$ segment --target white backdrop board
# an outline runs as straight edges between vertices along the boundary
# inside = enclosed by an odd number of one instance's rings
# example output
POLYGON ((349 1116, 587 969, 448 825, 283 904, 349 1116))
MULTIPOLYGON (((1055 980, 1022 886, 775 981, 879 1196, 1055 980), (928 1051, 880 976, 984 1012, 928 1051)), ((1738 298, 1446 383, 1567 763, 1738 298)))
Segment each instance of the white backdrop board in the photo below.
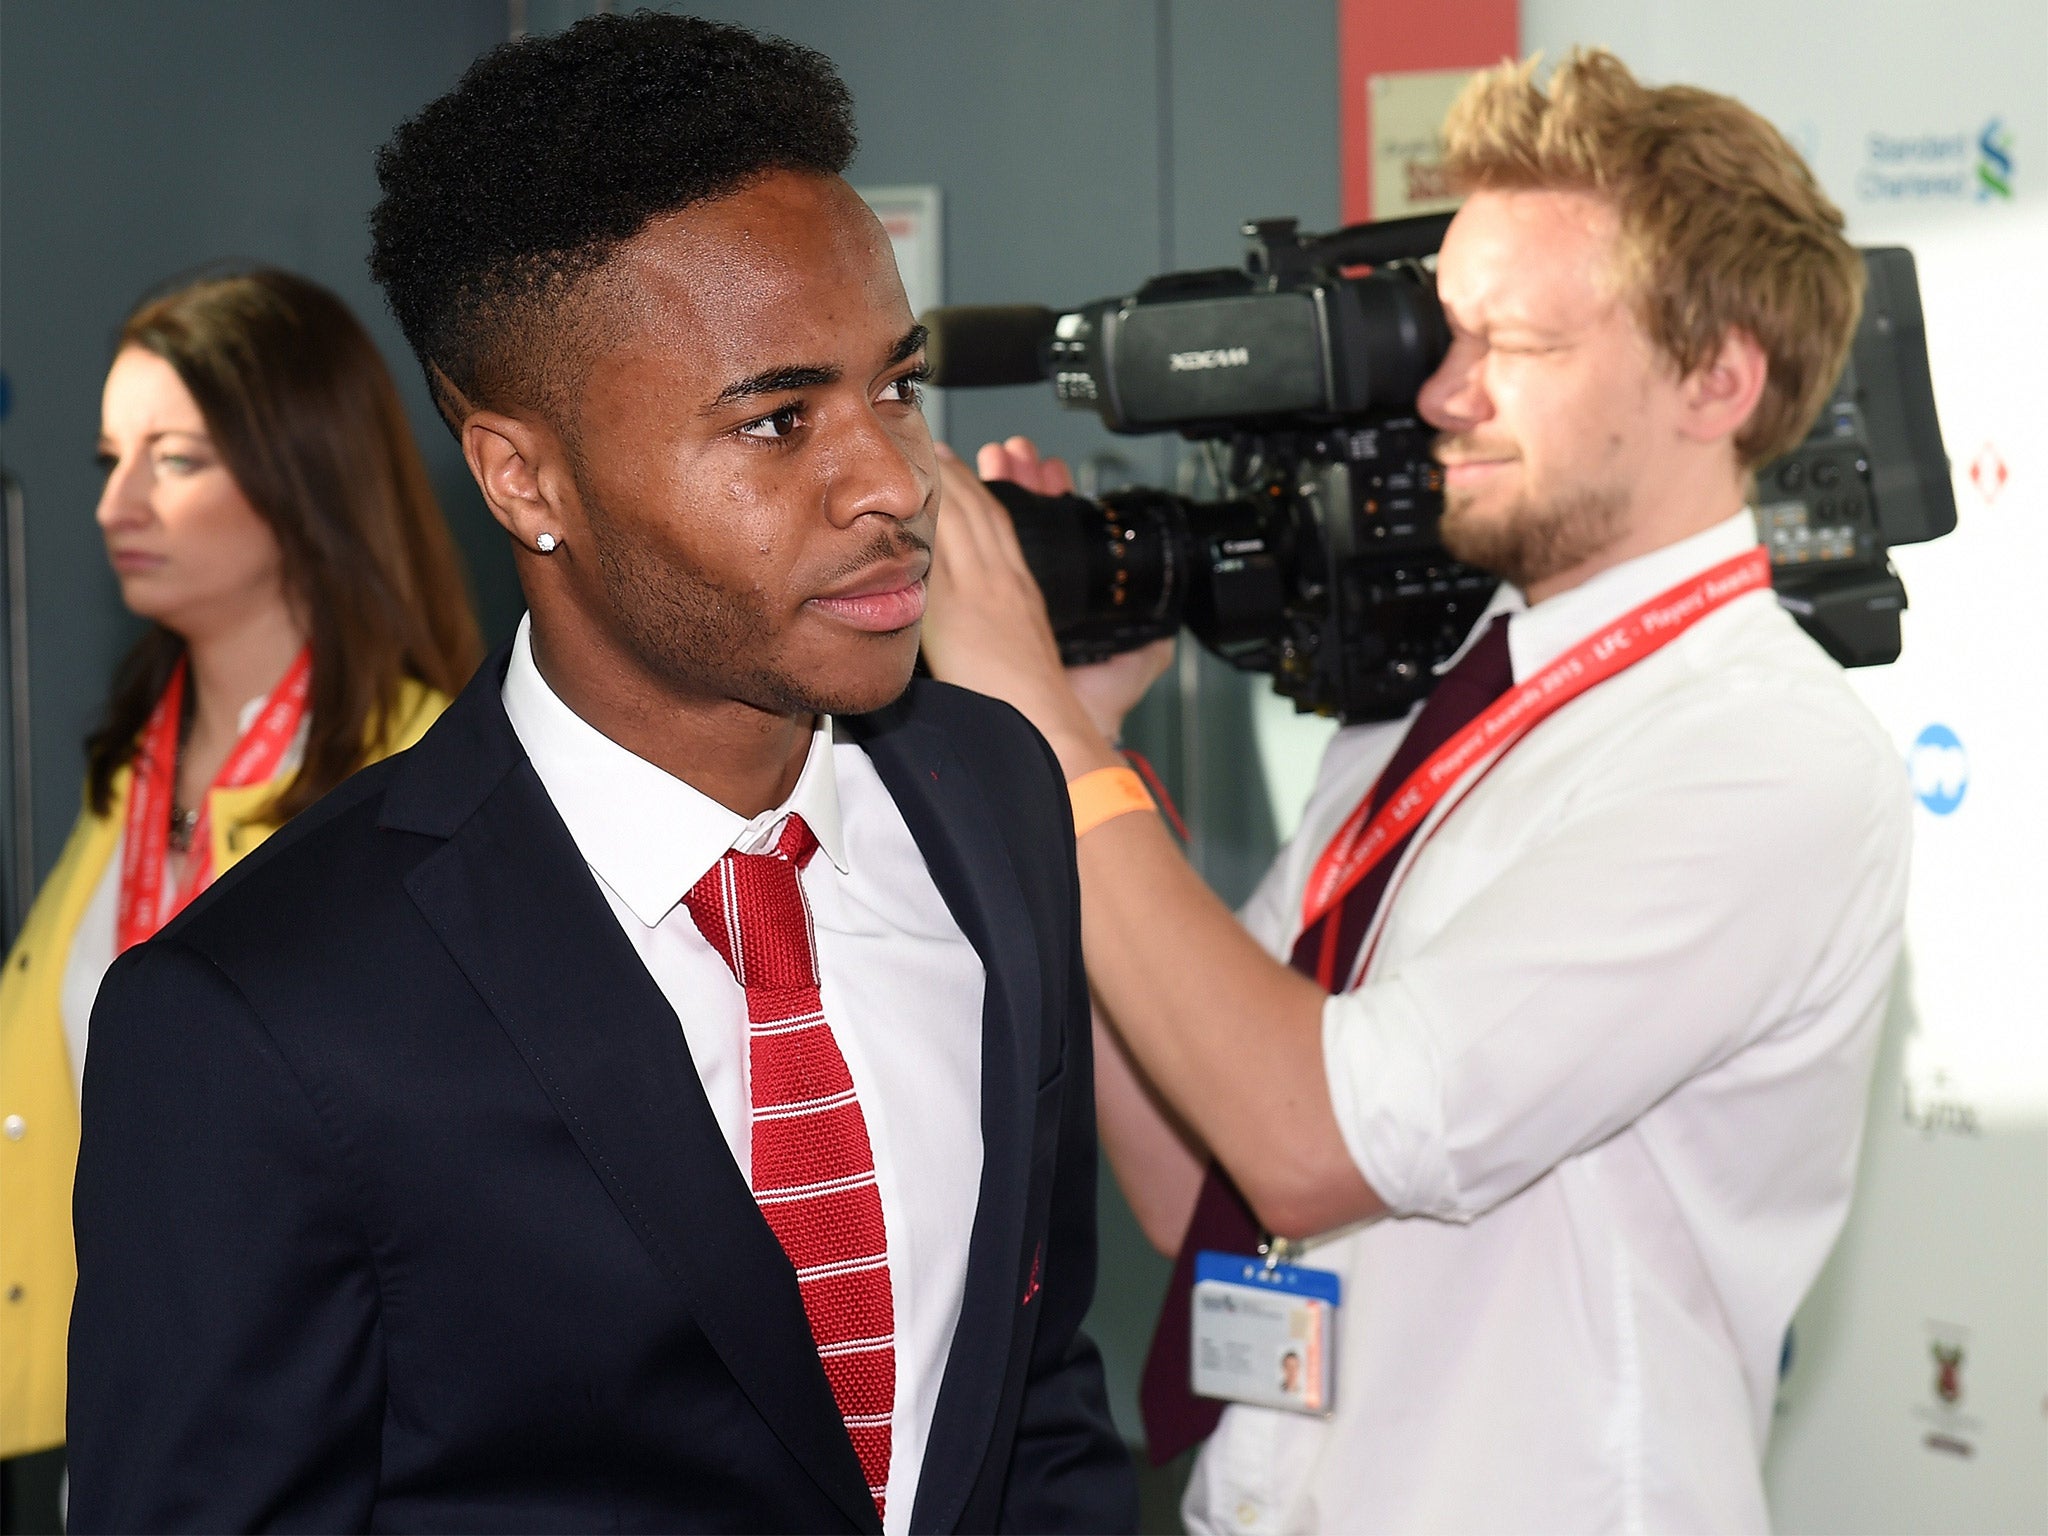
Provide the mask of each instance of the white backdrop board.
POLYGON ((1841 0, 1523 0, 1524 45, 1555 56, 1576 42, 1611 46, 1646 80, 1693 83, 1735 94, 1773 120, 1808 157, 1862 244, 1905 244, 1917 257, 1942 429, 1954 467, 1960 524, 1949 539, 1896 552, 1911 601, 1901 662, 1851 675, 1897 742, 1919 798, 1907 962, 1874 1093, 1860 1189, 1843 1241, 1797 1323, 1768 1469, 1774 1516, 1783 1531, 2048 1531, 2048 939, 2048 730, 2041 664, 2048 642, 2035 595, 2048 571, 2048 383, 2048 7, 2035 0, 1897 0, 1880 8, 1841 0))
MULTIPOLYGON (((944 280, 942 194, 937 185, 862 187, 858 193, 876 213, 891 241, 911 313, 919 316, 943 303, 944 280)), ((942 391, 926 386, 925 413, 933 438, 945 441, 945 418, 942 391)))

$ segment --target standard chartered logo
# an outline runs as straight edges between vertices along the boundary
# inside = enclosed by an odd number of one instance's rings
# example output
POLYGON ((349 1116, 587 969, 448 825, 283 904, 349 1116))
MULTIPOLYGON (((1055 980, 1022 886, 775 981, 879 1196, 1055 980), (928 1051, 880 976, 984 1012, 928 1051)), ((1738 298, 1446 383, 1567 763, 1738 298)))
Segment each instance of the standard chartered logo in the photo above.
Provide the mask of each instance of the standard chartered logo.
POLYGON ((1959 739, 1945 724, 1935 723, 1928 726, 1919 734, 1908 754, 1908 769, 1914 793, 1922 805, 1935 815, 1948 816, 1959 807, 1967 790, 1970 776, 1968 758, 1959 739))
POLYGON ((1872 131, 1865 135, 1865 162, 1855 181, 1856 196, 1863 201, 1879 203, 1974 200, 1980 202, 2007 202, 2015 196, 2016 159, 2013 134, 2001 116, 1993 116, 1977 130, 1872 131))
POLYGON ((2000 119, 1995 117, 1982 129, 1977 142, 1979 157, 1977 166, 1978 198, 1981 202, 1992 198, 2009 199, 2013 196, 2012 181, 2014 167, 2011 135, 2000 119))

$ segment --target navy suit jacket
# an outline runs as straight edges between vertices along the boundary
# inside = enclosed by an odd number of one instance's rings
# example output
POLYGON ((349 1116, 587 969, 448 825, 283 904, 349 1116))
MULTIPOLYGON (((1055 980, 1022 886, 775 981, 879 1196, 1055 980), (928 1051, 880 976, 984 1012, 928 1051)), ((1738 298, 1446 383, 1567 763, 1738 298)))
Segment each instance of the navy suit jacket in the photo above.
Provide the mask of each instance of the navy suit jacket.
MULTIPOLYGON (((759 1212, 707 1104, 674 1012, 637 958, 516 739, 500 703, 501 652, 414 750, 362 772, 248 858, 156 940, 124 955, 108 976, 93 1016, 75 1205, 79 1279, 69 1348, 72 1530, 879 1530, 809 1333, 792 1268, 759 1212)), ((963 1302, 911 1518, 915 1530, 1128 1531, 1136 1523, 1135 1477, 1107 1414, 1098 1355, 1078 1329, 1092 1297, 1096 1242, 1091 1050, 1069 811, 1045 744, 1006 705, 921 681, 894 707, 846 724, 867 749, 985 971, 982 1177, 963 1302)))

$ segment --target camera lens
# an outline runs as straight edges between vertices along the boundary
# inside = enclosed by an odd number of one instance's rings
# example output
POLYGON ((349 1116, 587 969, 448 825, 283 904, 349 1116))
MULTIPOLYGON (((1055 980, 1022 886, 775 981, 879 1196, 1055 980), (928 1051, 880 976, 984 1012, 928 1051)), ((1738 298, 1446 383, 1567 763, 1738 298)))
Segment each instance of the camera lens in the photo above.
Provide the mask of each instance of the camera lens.
POLYGON ((1201 503, 1146 488, 1121 489, 1098 503, 1074 496, 1042 497, 1003 481, 988 486, 1010 511, 1024 555, 1042 591, 1063 657, 1069 664, 1106 658, 1176 632, 1185 622, 1203 642, 1222 651, 1269 638, 1284 605, 1286 588, 1279 567, 1282 536, 1270 513, 1249 502, 1201 503))
POLYGON ((1185 513, 1180 499, 1163 492, 1141 490, 1118 493, 1111 507, 1075 496, 1043 497, 998 480, 988 487, 1010 511, 1022 551, 1044 595, 1052 625, 1068 663, 1102 659, 1177 631, 1182 619, 1189 551, 1185 513))

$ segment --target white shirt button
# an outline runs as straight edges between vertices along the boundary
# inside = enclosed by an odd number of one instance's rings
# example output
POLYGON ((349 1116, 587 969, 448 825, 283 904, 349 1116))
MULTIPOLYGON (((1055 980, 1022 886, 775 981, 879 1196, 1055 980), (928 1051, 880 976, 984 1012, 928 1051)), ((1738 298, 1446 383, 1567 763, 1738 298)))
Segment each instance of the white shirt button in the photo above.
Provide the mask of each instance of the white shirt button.
POLYGON ((1240 1526, 1249 1527, 1256 1524, 1260 1513, 1259 1506, 1251 1500, 1247 1499, 1239 1502, 1235 1510, 1236 1521, 1240 1526))
POLYGON ((9 1114, 0 1124, 0 1130, 9 1141, 20 1141, 24 1137, 26 1127, 24 1118, 18 1114, 9 1114))

